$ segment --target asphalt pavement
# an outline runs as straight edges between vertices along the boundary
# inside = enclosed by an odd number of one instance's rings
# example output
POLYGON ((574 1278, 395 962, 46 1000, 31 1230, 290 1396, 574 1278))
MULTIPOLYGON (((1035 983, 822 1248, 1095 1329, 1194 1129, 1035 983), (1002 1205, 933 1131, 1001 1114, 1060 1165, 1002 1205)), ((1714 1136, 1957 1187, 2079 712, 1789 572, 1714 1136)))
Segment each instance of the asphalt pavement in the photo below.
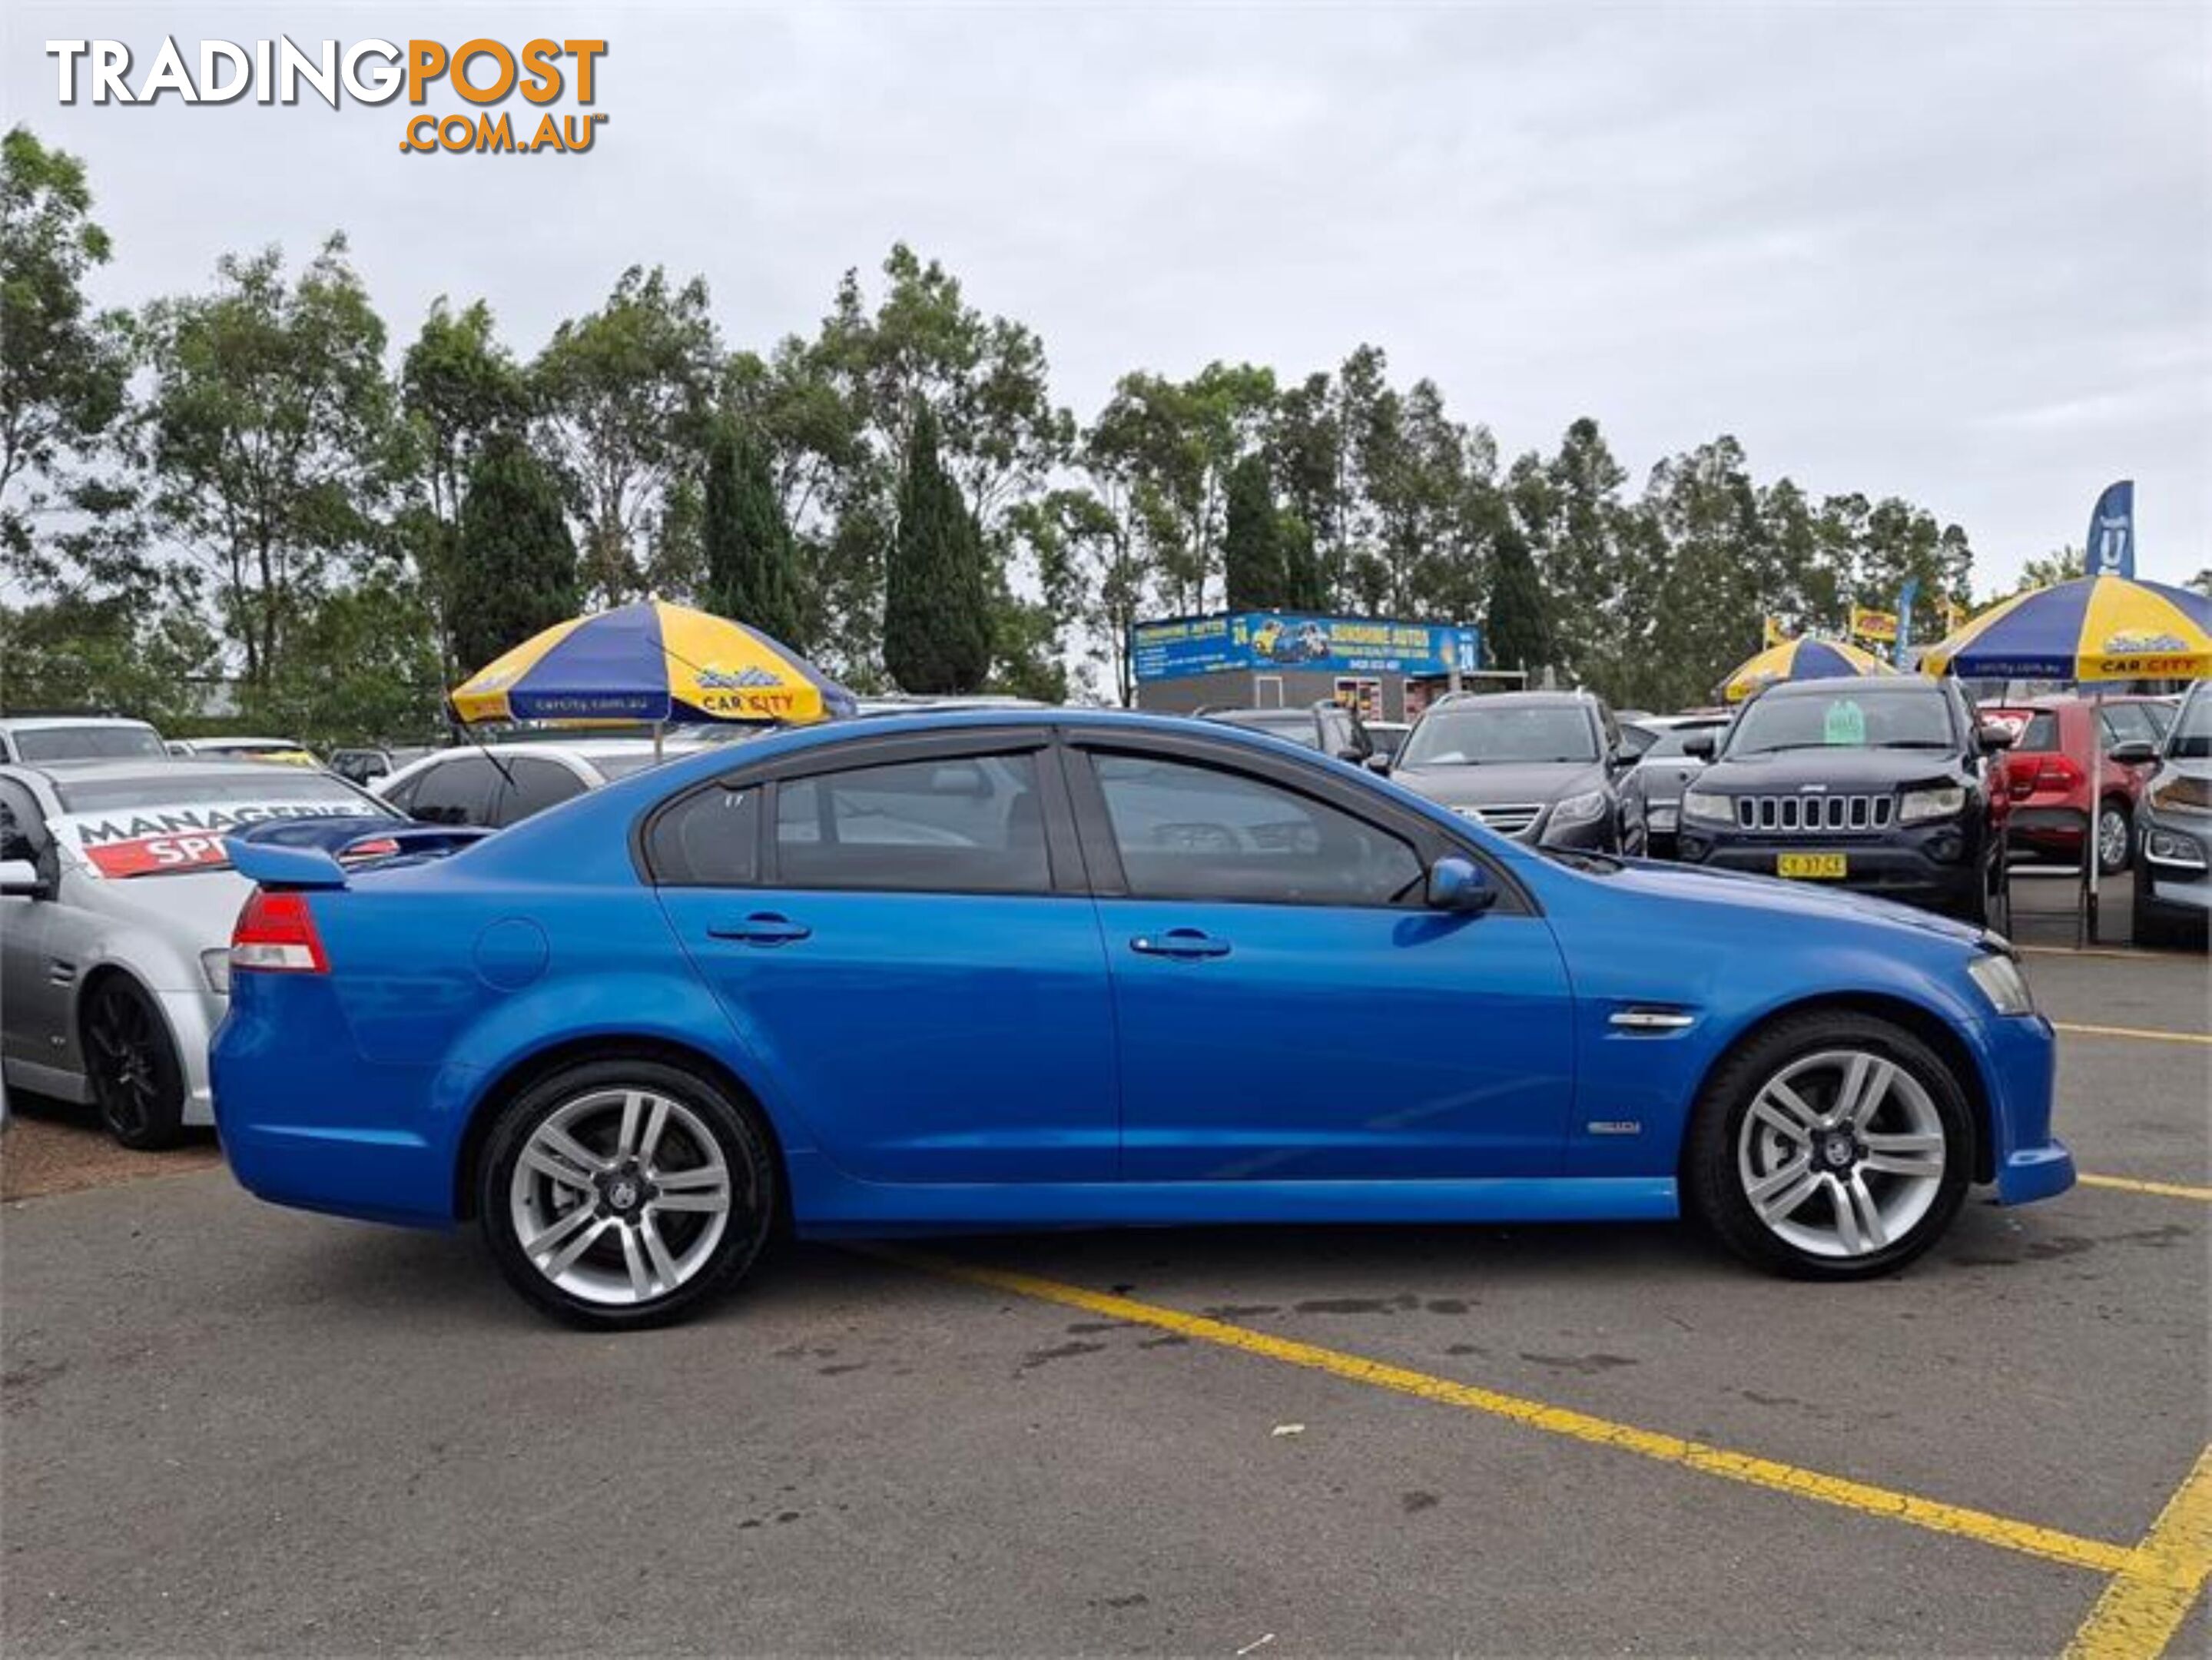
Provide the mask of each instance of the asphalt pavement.
MULTIPOLYGON (((1170 1231, 955 1240, 892 1257, 827 1245, 789 1247, 746 1289, 686 1329, 611 1339, 549 1327, 507 1292, 474 1238, 413 1234, 276 1211, 208 1170, 26 1201, 0 1212, 0 1642, 9 1653, 702 1652, 2058 1652, 2116 1593, 2180 1617, 2136 1554, 2208 1444, 2212 975, 2203 958, 2034 953, 2028 971, 2063 1037, 2060 1126, 2100 1184, 2014 1213, 1978 1203, 1914 1272, 1863 1286, 1814 1288, 1752 1274, 1676 1228, 1170 1231)), ((2203 1596, 2181 1624, 2106 1620, 2102 1635, 2212 1651, 2203 1596)))

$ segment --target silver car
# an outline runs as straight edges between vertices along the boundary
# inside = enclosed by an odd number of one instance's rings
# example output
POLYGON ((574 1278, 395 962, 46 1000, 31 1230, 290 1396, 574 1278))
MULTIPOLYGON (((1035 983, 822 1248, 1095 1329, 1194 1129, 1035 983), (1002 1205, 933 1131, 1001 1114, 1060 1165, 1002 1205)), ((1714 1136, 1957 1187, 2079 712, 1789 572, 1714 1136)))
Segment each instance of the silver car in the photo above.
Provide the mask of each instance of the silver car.
POLYGON ((241 826, 277 819, 358 816, 399 822, 391 807, 331 775, 247 762, 147 758, 0 766, 0 1067, 9 1087, 96 1104, 106 1128, 125 1146, 153 1148, 174 1142, 183 1127, 212 1122, 207 1061, 209 1042, 227 1006, 228 939, 250 885, 228 867, 223 837, 241 826))

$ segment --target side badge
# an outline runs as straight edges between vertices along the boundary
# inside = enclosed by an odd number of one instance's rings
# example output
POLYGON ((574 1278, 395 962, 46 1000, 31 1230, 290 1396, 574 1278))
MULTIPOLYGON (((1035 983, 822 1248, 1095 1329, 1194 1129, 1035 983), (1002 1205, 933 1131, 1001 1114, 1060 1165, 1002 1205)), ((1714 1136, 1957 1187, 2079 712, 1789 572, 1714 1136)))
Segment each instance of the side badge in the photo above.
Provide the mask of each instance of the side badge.
POLYGON ((1593 1135, 1617 1136, 1639 1134, 1641 1130, 1640 1121, 1591 1121, 1586 1126, 1587 1133, 1593 1135))

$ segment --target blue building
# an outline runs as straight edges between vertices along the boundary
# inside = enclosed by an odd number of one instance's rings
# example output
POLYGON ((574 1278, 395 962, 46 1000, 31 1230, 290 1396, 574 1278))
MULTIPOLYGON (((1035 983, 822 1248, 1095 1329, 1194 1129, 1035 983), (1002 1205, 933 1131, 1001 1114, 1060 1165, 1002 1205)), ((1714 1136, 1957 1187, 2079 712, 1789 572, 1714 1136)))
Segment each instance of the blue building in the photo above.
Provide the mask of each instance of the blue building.
POLYGON ((1480 632, 1475 625, 1267 611, 1243 611, 1142 622, 1131 628, 1129 647, 1138 706, 1147 710, 1188 714, 1205 707, 1296 708, 1330 699, 1356 708, 1368 720, 1407 721, 1455 681, 1485 680, 1480 632))

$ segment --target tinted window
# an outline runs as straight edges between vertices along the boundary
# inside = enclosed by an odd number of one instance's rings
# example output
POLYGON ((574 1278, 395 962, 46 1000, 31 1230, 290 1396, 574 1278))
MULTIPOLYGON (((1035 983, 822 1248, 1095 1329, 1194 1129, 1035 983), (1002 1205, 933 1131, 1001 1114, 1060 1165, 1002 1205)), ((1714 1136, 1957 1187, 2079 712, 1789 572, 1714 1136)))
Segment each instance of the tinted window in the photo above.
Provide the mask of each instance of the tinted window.
POLYGON ((1595 729, 1584 708, 1572 705, 1502 706, 1458 705, 1427 713, 1409 738, 1401 757, 1406 767, 1553 762, 1591 762, 1598 758, 1595 729))
POLYGON ((731 789, 718 783, 683 799, 653 821, 648 857, 659 880, 672 885, 751 885, 758 876, 760 788, 731 789))
POLYGON ((2027 751, 2048 752, 2057 748, 2057 720, 2052 711, 2039 711, 2030 716, 2016 739, 2013 747, 2014 752, 2027 751))
POLYGON ((74 758, 161 757, 167 752, 161 738, 150 727, 90 726, 76 727, 53 727, 17 731, 13 740, 20 757, 27 762, 74 758))
POLYGON ((502 828, 583 793, 586 786, 568 768, 543 758, 513 757, 505 759, 506 777, 501 782, 489 822, 502 828))
POLYGON ((1245 775, 1188 763, 1136 757, 1098 756, 1092 759, 1130 891, 1137 897, 1384 906, 1418 886, 1423 871, 1407 843, 1348 813, 1245 775))
POLYGON ((2107 749, 2125 742, 2140 741, 2155 744, 2162 735, 2142 704, 2117 704, 2109 706, 2102 713, 2107 749))
POLYGON ((0 859, 36 858, 38 850, 47 840, 43 816, 28 788, 11 780, 0 780, 0 859))
POLYGON ((782 886, 988 892, 1047 892, 1051 888, 1043 812, 1034 755, 953 758, 863 768, 780 783, 776 811, 777 881, 782 886))
POLYGON ((434 764, 418 777, 405 810, 421 822, 453 825, 483 825, 489 824, 494 790, 501 781, 489 759, 481 756, 466 756, 434 764))

